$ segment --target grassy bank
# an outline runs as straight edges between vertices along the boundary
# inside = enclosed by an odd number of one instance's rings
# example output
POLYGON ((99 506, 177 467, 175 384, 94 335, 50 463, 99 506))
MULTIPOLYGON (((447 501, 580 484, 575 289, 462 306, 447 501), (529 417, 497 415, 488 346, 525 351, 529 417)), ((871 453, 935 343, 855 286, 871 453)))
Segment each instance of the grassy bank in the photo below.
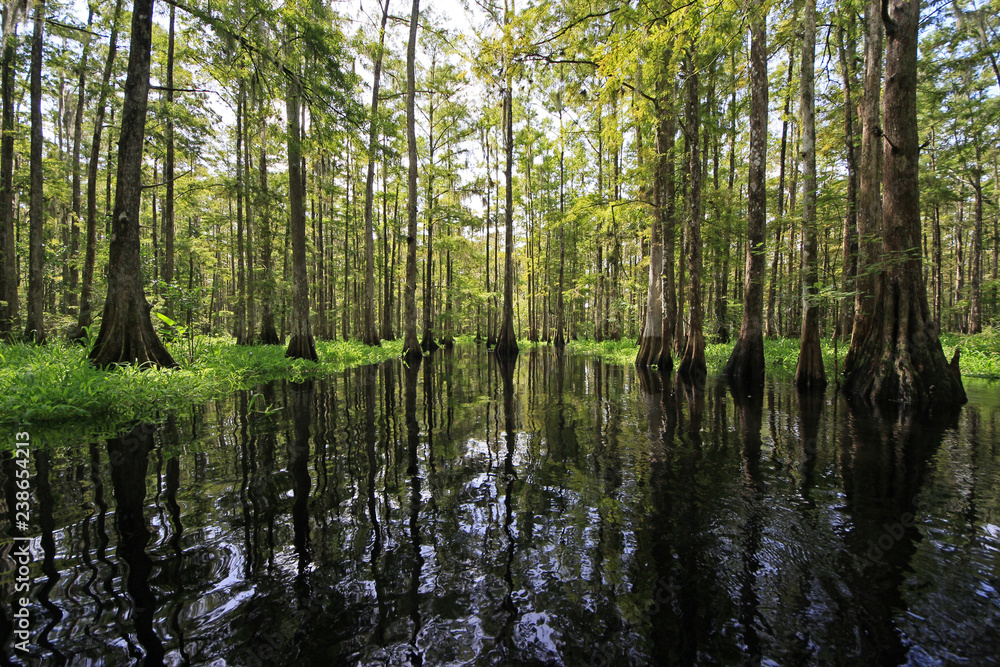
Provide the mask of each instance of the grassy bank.
MULTIPOLYGON (((387 342, 381 347, 370 347, 357 342, 316 341, 319 363, 284 358, 284 346, 237 347, 227 338, 197 338, 171 350, 182 365, 181 369, 140 371, 130 366, 113 371, 96 370, 87 361, 87 349, 60 341, 45 345, 0 345, 0 423, 34 426, 70 425, 88 433, 111 433, 137 420, 157 420, 165 414, 227 395, 237 389, 248 389, 261 382, 282 378, 296 380, 327 375, 354 365, 377 362, 400 355, 402 341, 387 342)), ((941 338, 948 358, 958 345, 963 349, 961 368, 964 376, 1000 379, 1000 332, 992 330, 973 336, 946 334, 941 338)), ((567 343, 570 352, 599 355, 611 364, 632 364, 638 351, 634 341, 604 341, 577 340, 567 343)), ((769 376, 790 378, 794 373, 798 352, 798 339, 767 339, 764 344, 769 376)), ((828 377, 838 368, 842 370, 846 346, 823 340, 823 348, 828 377)), ((720 372, 732 349, 731 344, 709 344, 705 351, 710 371, 720 372)), ((537 345, 523 340, 521 347, 526 350, 537 345)), ((471 337, 460 337, 457 342, 473 342, 471 337)))
POLYGON ((383 347, 369 347, 361 343, 316 341, 320 363, 287 359, 284 346, 235 346, 228 338, 197 338, 170 350, 182 367, 178 369, 141 371, 131 366, 108 372, 89 365, 86 348, 60 341, 42 346, 18 344, 0 346, 0 423, 31 425, 68 421, 74 424, 87 424, 109 432, 136 420, 156 419, 159 415, 223 396, 235 390, 249 388, 262 381, 280 378, 299 379, 322 376, 356 364, 377 362, 400 354, 402 341, 384 343, 383 347))
MULTIPOLYGON (((994 379, 1000 378, 1000 331, 990 329, 980 334, 966 335, 947 333, 941 336, 942 345, 949 361, 956 347, 962 348, 960 368, 963 376, 994 379)), ((770 338, 765 340, 765 356, 768 372, 777 377, 791 378, 794 374, 798 356, 799 339, 770 338)), ((568 349, 583 353, 598 355, 610 363, 629 364, 634 362, 638 349, 634 341, 606 341, 599 343, 589 340, 578 340, 569 342, 568 349)), ((822 344, 825 366, 828 376, 832 377, 835 368, 842 372, 844 358, 848 349, 848 343, 835 343, 830 339, 823 339, 822 344)), ((731 352, 734 342, 726 344, 707 344, 706 349, 706 362, 710 371, 721 372, 731 352)))

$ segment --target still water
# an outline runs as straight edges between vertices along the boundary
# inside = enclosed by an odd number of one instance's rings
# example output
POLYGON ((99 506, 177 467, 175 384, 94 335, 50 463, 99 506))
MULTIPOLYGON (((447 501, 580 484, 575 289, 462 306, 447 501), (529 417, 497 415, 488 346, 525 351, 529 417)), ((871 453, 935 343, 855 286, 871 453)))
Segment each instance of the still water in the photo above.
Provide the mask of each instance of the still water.
POLYGON ((905 414, 854 410, 834 391, 802 401, 787 382, 771 382, 758 399, 745 397, 712 380, 702 389, 584 357, 544 349, 522 352, 514 369, 502 368, 481 348, 465 347, 438 353, 412 368, 393 361, 302 384, 273 382, 107 441, 50 443, 32 450, 34 541, 31 659, 12 653, 11 620, 15 458, 4 451, 0 472, 6 503, 1 517, 4 657, 16 664, 279 665, 398 664, 997 664, 1000 649, 1000 389, 968 381, 969 404, 954 414, 905 414))

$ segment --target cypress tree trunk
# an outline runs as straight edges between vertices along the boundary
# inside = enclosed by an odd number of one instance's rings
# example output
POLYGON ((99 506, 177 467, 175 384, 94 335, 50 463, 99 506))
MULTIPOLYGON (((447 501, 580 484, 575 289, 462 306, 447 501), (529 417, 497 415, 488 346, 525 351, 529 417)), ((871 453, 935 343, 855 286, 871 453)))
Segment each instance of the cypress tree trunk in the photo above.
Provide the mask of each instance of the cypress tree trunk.
MULTIPOLYGON (((847 210, 844 221, 842 254, 843 260, 843 292, 850 293, 855 289, 857 270, 858 239, 857 234, 858 182, 857 148, 855 139, 854 104, 853 100, 855 45, 853 34, 846 35, 842 25, 838 29, 838 47, 843 80, 847 179, 847 210)), ((849 338, 853 328, 854 316, 854 298, 850 296, 841 300, 841 312, 836 334, 840 338, 849 338)))
POLYGON ((148 98, 153 0, 134 0, 130 51, 121 121, 115 198, 111 221, 112 233, 110 241, 107 298, 103 310, 102 325, 89 359, 101 368, 120 363, 172 367, 177 365, 158 338, 149 317, 150 307, 144 294, 141 273, 139 215, 141 199, 141 168, 148 98))
POLYGON ((245 108, 243 89, 243 81, 241 77, 238 83, 236 111, 235 179, 236 219, 236 251, 234 259, 236 273, 234 277, 237 287, 236 294, 234 335, 237 345, 247 345, 249 337, 246 326, 246 313, 245 309, 246 286, 244 266, 244 229, 243 206, 244 197, 243 168, 242 154, 243 150, 242 140, 243 136, 243 116, 245 108))
POLYGON ((291 75, 286 103, 288 130, 287 142, 289 183, 289 209, 290 213, 289 230, 292 248, 293 291, 289 341, 285 357, 318 361, 314 340, 311 330, 305 231, 305 216, 300 127, 300 84, 297 70, 291 75))
POLYGON ((374 291, 374 278, 375 266, 373 240, 373 200, 374 176, 378 131, 377 119, 383 46, 389 6, 389 0, 384 0, 380 31, 379 51, 375 59, 369 132, 368 157, 364 213, 365 219, 365 257, 366 265, 364 295, 364 308, 365 312, 362 339, 367 345, 380 345, 379 335, 376 329, 376 305, 374 291))
POLYGON ((635 364, 640 368, 655 365, 663 372, 669 373, 672 368, 672 357, 668 346, 664 346, 665 332, 672 329, 674 316, 671 309, 674 304, 673 266, 674 244, 672 150, 673 146, 672 107, 669 92, 671 84, 669 80, 671 51, 665 48, 660 55, 659 70, 656 82, 657 93, 655 110, 657 123, 656 128, 653 188, 655 214, 652 223, 650 263, 647 291, 647 315, 635 364))
MULTIPOLYGON (((513 128, 512 79, 508 54, 507 68, 503 105, 503 124, 505 152, 505 237, 504 280, 504 297, 502 318, 495 351, 498 357, 510 359, 517 356, 519 350, 513 323, 513 244, 514 240, 513 223, 513 180, 512 176, 513 162, 513 128)), ((507 14, 505 21, 509 26, 511 9, 507 14)))
POLYGON ((738 339, 724 369, 725 377, 735 384, 747 387, 760 387, 764 382, 765 364, 763 346, 763 287, 765 263, 766 223, 766 165, 768 96, 766 50, 766 15, 761 9, 751 24, 751 47, 750 62, 751 94, 747 242, 743 316, 738 339))
POLYGON ((973 189, 975 198, 974 209, 974 224, 972 240, 972 268, 970 274, 970 295, 969 334, 981 333, 982 329, 981 296, 982 262, 983 247, 982 240, 983 215, 982 194, 982 170, 979 163, 980 153, 980 146, 976 145, 976 163, 973 167, 973 173, 970 182, 973 189))
POLYGON ((886 7, 883 16, 888 40, 884 108, 883 231, 881 235, 885 266, 878 278, 875 299, 865 301, 861 314, 866 326, 856 329, 845 365, 845 391, 872 401, 891 401, 917 404, 923 407, 963 404, 966 399, 960 376, 947 362, 928 306, 921 265, 918 165, 919 149, 916 102, 919 0, 897 0, 886 7))
POLYGON ((662 373, 669 373, 673 366, 672 348, 677 320, 677 303, 674 266, 676 248, 675 145, 676 126, 675 109, 671 98, 669 107, 665 112, 665 118, 661 118, 657 130, 657 175, 653 186, 658 188, 656 198, 661 228, 661 240, 663 247, 661 279, 662 320, 661 331, 661 344, 659 352, 658 367, 662 373))
POLYGON ((408 158, 408 192, 407 211, 408 219, 406 276, 404 300, 404 334, 403 355, 406 360, 422 359, 422 352, 416 330, 416 296, 417 190, 417 148, 415 130, 415 55, 419 14, 419 0, 412 0, 406 66, 407 76, 406 111, 408 158))
MULTIPOLYGON (((80 156, 83 132, 83 114, 86 102, 86 77, 90 48, 90 34, 84 37, 83 52, 79 66, 78 89, 78 96, 74 120, 72 158, 72 217, 71 224, 67 291, 66 298, 71 315, 76 314, 78 294, 79 272, 78 262, 80 233, 79 223, 82 211, 81 200, 81 179, 80 156)), ((93 6, 88 13, 88 30, 93 22, 93 6)))
MULTIPOLYGON (((433 352, 439 347, 435 339, 433 315, 434 310, 433 261, 433 240, 435 209, 434 191, 435 151, 434 126, 434 107, 433 92, 431 91, 428 103, 428 150, 429 156, 428 165, 426 203, 427 220, 426 227, 426 261, 424 267, 423 316, 423 328, 421 346, 424 352, 433 352)), ((433 80, 436 63, 432 56, 430 76, 433 80)))
POLYGON ((20 2, 9 2, 4 4, 2 55, 0 59, 0 96, 2 100, 2 111, 0 145, 0 340, 9 340, 19 316, 19 298, 17 286, 17 259, 15 249, 13 174, 14 158, 14 62, 16 55, 16 31, 20 2))
POLYGON ((44 0, 36 0, 34 7, 34 28, 31 50, 30 89, 31 106, 30 143, 29 264, 29 280, 27 296, 27 320, 24 338, 39 343, 45 342, 43 307, 44 287, 44 251, 43 240, 44 214, 42 149, 43 145, 41 105, 41 78, 44 14, 44 0))
MULTIPOLYGON (((784 219, 786 158, 788 141, 788 118, 791 107, 791 83, 794 66, 794 42, 789 48, 788 78, 785 99, 779 162, 779 178, 777 202, 777 228, 775 234, 775 242, 770 274, 765 332, 766 337, 772 337, 780 334, 781 328, 780 324, 781 320, 780 314, 775 315, 775 308, 776 290, 780 280, 780 270, 783 265, 780 261, 780 253, 784 219)), ((794 178, 791 185, 794 191, 794 178)))
POLYGON ((93 278, 96 260, 97 177, 102 143, 103 126, 110 86, 110 78, 117 52, 117 39, 122 0, 117 0, 114 12, 107 59, 103 70, 100 91, 95 113, 94 128, 87 174, 87 217, 85 231, 85 252, 81 283, 80 305, 76 330, 71 334, 70 338, 82 341, 85 336, 85 328, 92 324, 92 300, 93 278))
MULTIPOLYGON (((875 278, 880 268, 879 256, 880 249, 879 238, 882 231, 881 171, 882 147, 879 106, 882 83, 882 66, 883 28, 881 18, 881 0, 870 0, 866 10, 865 65, 864 89, 860 106, 862 129, 862 145, 859 169, 858 250, 858 274, 856 282, 855 319, 852 336, 852 350, 855 337, 865 338, 873 324, 870 314, 875 312, 873 307, 876 289, 875 278)), ((851 362, 850 350, 844 364, 846 370, 851 362)))
POLYGON ((245 248, 245 265, 247 296, 245 312, 247 320, 246 331, 246 339, 248 344, 257 343, 256 330, 255 284, 253 255, 254 256, 252 203, 251 168, 251 153, 252 149, 250 137, 250 113, 247 95, 244 88, 243 99, 243 145, 244 149, 243 164, 243 187, 245 207, 245 248))
POLYGON ((267 204, 269 197, 267 174, 267 130, 266 119, 262 119, 260 157, 258 163, 262 205, 259 210, 261 223, 261 262, 264 272, 264 293, 262 298, 260 344, 277 345, 280 341, 275 325, 274 310, 274 305, 276 298, 276 285, 272 253, 273 233, 270 217, 270 212, 267 204))
POLYGON ((679 375, 699 385, 703 383, 707 375, 703 329, 701 282, 702 257, 701 218, 701 188, 700 129, 699 125, 700 115, 699 78, 693 48, 687 59, 687 78, 686 139, 688 150, 690 180, 689 185, 689 232, 687 240, 690 323, 685 348, 678 370, 679 375))
MULTIPOLYGON (((175 7, 171 4, 169 23, 166 81, 166 102, 167 106, 165 124, 166 155, 164 165, 165 196, 163 206, 161 235, 164 247, 164 257, 162 277, 163 281, 173 286, 175 282, 175 258, 174 243, 175 239, 174 174, 175 160, 173 106, 174 95, 173 88, 174 50, 175 32, 174 26, 175 14, 175 7)), ((179 319, 172 296, 173 291, 168 289, 164 309, 167 315, 174 319, 179 319)), ((242 311, 238 311, 238 342, 241 342, 242 311)), ((241 212, 238 207, 238 227, 242 238, 242 221, 241 212)), ((242 308, 242 298, 237 305, 237 309, 242 308)), ((236 161, 239 165, 239 153, 236 161)), ((239 123, 236 129, 239 133, 239 123)), ((239 109, 237 119, 239 121, 239 109)))
POLYGON ((804 238, 801 269, 803 281, 802 300, 802 324, 800 334, 800 350, 795 377, 795 384, 800 391, 824 388, 826 383, 819 330, 819 308, 816 302, 818 274, 817 257, 815 121, 814 82, 816 10, 815 0, 806 0, 804 11, 803 48, 800 84, 800 124, 802 129, 801 152, 803 167, 803 193, 802 197, 803 211, 802 226, 804 238))

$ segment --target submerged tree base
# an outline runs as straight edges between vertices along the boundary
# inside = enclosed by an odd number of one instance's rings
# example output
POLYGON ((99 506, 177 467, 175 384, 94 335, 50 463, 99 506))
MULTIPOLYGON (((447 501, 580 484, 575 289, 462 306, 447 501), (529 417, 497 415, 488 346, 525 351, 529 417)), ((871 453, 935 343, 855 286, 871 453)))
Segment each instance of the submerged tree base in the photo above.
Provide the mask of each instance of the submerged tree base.
POLYGON ((635 359, 635 364, 637 367, 644 368, 658 364, 662 349, 662 336, 655 336, 645 337, 640 337, 639 346, 639 350, 635 359))
POLYGON ((800 392, 819 391, 823 390, 827 385, 820 341, 817 331, 800 344, 800 352, 794 380, 796 387, 800 392))
POLYGON ((763 338, 759 335, 748 337, 739 337, 728 359, 723 371, 723 375, 732 386, 742 388, 760 387, 764 385, 765 373, 765 360, 763 338))
POLYGON ((678 367, 678 375, 686 381, 700 386, 704 385, 707 378, 707 368, 705 356, 705 343, 704 338, 700 330, 695 330, 689 335, 683 356, 678 367))

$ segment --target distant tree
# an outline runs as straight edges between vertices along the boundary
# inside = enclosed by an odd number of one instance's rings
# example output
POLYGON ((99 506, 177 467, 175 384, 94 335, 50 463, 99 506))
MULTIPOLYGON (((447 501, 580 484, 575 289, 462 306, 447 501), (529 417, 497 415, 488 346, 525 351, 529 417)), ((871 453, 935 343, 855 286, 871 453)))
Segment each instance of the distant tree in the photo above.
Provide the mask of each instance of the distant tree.
POLYGON ((291 237, 293 289, 292 301, 291 334, 286 352, 287 357, 318 361, 311 328, 309 290, 307 267, 305 224, 305 198, 301 171, 302 155, 299 117, 300 113, 301 72, 297 65, 291 64, 286 95, 287 139, 289 223, 289 233, 291 237))
POLYGON ((96 105, 93 134, 87 172, 87 191, 84 264, 82 272, 80 302, 76 328, 70 337, 77 340, 83 340, 86 335, 86 329, 92 325, 92 301, 94 272, 96 260, 97 230, 97 193, 99 162, 101 157, 103 128, 110 88, 110 79, 117 53, 117 40, 122 0, 116 0, 107 56, 102 75, 102 80, 96 105))
POLYGON ((750 115, 750 131, 746 265, 743 318, 738 338, 724 370, 725 376, 735 384, 758 388, 764 381, 763 320, 763 287, 765 263, 766 183, 767 116, 768 100, 766 33, 766 12, 759 8, 751 20, 750 69, 751 100, 750 115))
POLYGON ((408 189, 407 212, 408 220, 406 277, 404 299, 404 332, 403 355, 408 360, 423 357, 416 330, 416 276, 417 210, 417 147, 415 131, 415 59, 419 11, 419 0, 413 0, 411 8, 406 67, 407 72, 406 115, 408 158, 408 189))
POLYGON ((373 244, 373 233, 374 177, 376 156, 377 140, 379 130, 378 119, 379 93, 385 34, 389 5, 389 0, 381 0, 383 5, 378 47, 374 67, 371 109, 369 120, 368 160, 366 179, 365 202, 365 256, 364 321, 362 340, 369 345, 381 345, 375 322, 376 306, 374 291, 374 282, 375 264, 373 244))
POLYGON ((22 0, 8 0, 4 5, 3 17, 2 50, 0 57, 0 96, 2 100, 2 111, 0 145, 0 340, 8 340, 13 333, 13 328, 19 317, 19 296, 17 286, 17 266, 14 225, 14 188, 13 184, 15 123, 14 82, 14 61, 16 54, 16 29, 23 4, 22 0))
POLYGON ((25 339, 40 343, 46 341, 43 310, 44 286, 44 257, 45 251, 43 241, 44 227, 43 162, 42 99, 42 80, 43 38, 45 8, 44 0, 37 0, 34 4, 34 28, 31 47, 30 86, 30 192, 29 219, 29 264, 27 316, 25 339))
POLYGON ((802 66, 800 82, 800 122, 802 135, 801 154, 803 168, 802 225, 804 239, 802 257, 802 322, 800 336, 800 350, 794 381, 800 391, 826 387, 826 382, 819 331, 818 276, 818 233, 816 227, 816 146, 814 66, 815 62, 816 0, 806 0, 804 9, 802 66))

